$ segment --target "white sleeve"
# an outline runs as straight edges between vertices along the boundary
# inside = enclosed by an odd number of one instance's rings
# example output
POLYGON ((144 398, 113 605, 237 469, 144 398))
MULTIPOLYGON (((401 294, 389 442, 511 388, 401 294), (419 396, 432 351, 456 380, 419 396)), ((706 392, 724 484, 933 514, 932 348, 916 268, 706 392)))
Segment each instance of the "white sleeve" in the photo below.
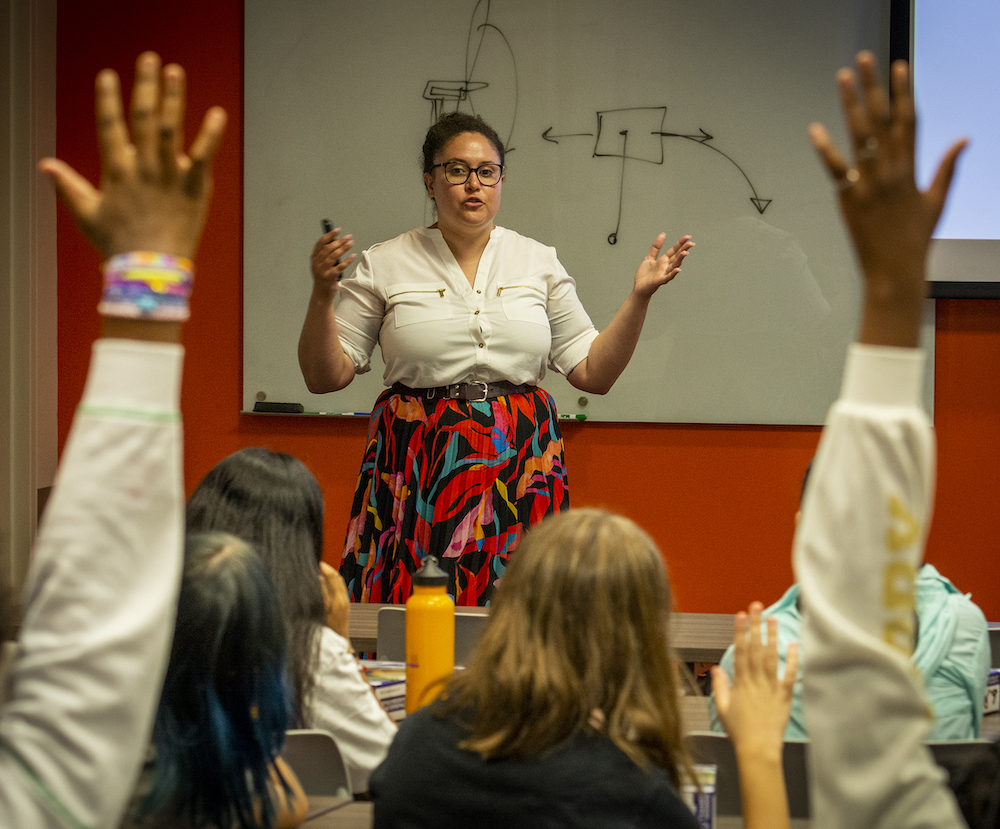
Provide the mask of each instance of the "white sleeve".
POLYGON ((566 377, 588 356, 590 347, 599 334, 577 294, 575 282, 555 256, 553 248, 553 279, 549 294, 547 311, 552 337, 548 365, 566 377))
POLYGON ((385 304, 374 284, 374 271, 369 252, 364 251, 352 277, 342 281, 335 304, 335 311, 341 344, 350 358, 357 374, 367 373, 371 368, 370 359, 379 338, 379 333, 385 313, 385 304))
POLYGON ((177 345, 101 339, 95 345, 83 401, 76 414, 34 552, 25 595, 25 614, 11 680, 11 695, 0 711, 0 825, 12 827, 117 827, 146 752, 172 635, 182 556, 183 529, 179 395, 183 350, 177 345))
POLYGON ((347 766, 354 792, 368 792, 370 774, 385 758, 397 730, 396 725, 382 708, 361 672, 345 638, 328 627, 322 627, 320 657, 309 707, 307 727, 326 730, 333 735, 347 766))
POLYGON ((853 345, 848 356, 841 396, 830 412, 810 480, 795 541, 794 563, 805 606, 802 646, 804 662, 804 705, 811 743, 809 765, 813 827, 855 829, 965 826, 943 777, 923 743, 930 723, 919 676, 911 661, 915 576, 923 551, 933 494, 934 439, 919 400, 924 356, 919 350, 853 345))

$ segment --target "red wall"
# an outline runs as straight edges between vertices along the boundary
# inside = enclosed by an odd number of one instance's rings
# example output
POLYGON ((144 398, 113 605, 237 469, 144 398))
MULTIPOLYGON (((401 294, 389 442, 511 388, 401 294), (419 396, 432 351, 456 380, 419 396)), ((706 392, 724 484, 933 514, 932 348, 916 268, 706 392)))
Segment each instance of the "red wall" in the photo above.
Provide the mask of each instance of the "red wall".
MULTIPOLYGON (((241 416, 242 216, 242 102, 243 0, 176 0, 168 6, 124 0, 59 0, 58 9, 58 155, 95 181, 98 171, 93 124, 93 77, 105 65, 118 69, 128 90, 135 56, 143 49, 156 49, 166 61, 180 62, 190 73, 188 138, 209 105, 222 104, 230 114, 228 133, 218 161, 215 199, 198 257, 192 320, 184 330, 188 354, 183 391, 186 480, 188 492, 217 460, 240 447, 257 444, 298 455, 312 468, 327 498, 327 558, 334 561, 343 538, 366 424, 351 421, 241 416)), ((573 505, 603 505, 635 518, 655 536, 667 556, 680 610, 731 613, 755 598, 773 601, 792 579, 789 552, 800 477, 816 446, 818 429, 586 423, 564 427, 573 505)), ((1000 316, 996 302, 951 300, 938 302, 936 415, 940 450, 939 493, 928 558, 980 603, 989 618, 1000 619, 1000 595, 983 565, 994 560, 1000 540, 1000 427, 1000 316)), ((59 425, 61 446, 82 388, 91 341, 98 335, 99 260, 75 229, 67 214, 60 211, 58 241, 59 283, 59 425)))

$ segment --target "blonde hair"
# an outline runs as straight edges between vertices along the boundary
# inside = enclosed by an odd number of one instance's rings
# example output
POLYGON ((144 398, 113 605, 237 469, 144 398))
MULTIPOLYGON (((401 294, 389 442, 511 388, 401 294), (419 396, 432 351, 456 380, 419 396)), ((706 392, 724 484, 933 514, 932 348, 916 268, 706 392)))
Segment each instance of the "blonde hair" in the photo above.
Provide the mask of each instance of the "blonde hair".
POLYGON ((683 770, 691 772, 690 760, 683 748, 677 700, 678 687, 669 635, 671 597, 665 564, 653 540, 631 520, 599 510, 579 508, 548 518, 525 534, 496 593, 490 617, 468 665, 447 687, 441 713, 470 714, 470 734, 460 745, 487 758, 526 758, 535 756, 582 730, 603 733, 643 769, 652 764, 665 768, 676 786, 683 770))

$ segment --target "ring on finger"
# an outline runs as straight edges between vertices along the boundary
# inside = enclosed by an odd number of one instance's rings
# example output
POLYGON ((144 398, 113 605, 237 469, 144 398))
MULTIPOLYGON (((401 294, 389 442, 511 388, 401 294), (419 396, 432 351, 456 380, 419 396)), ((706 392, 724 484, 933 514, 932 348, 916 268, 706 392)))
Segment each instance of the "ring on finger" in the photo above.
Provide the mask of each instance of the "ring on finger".
POLYGON ((836 180, 836 185, 838 189, 842 191, 847 189, 854 185, 860 178, 860 174, 856 168, 850 168, 845 171, 844 175, 836 180))

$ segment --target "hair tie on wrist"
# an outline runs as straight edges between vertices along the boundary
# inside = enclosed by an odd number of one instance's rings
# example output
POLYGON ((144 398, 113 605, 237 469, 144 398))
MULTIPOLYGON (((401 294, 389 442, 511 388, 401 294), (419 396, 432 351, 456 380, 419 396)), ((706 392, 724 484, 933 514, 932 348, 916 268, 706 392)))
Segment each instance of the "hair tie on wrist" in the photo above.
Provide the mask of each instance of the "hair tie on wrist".
POLYGON ((163 321, 186 321, 190 315, 188 302, 193 282, 193 261, 185 257, 147 251, 134 251, 115 255, 106 261, 103 267, 104 287, 101 301, 97 311, 104 316, 163 321))

